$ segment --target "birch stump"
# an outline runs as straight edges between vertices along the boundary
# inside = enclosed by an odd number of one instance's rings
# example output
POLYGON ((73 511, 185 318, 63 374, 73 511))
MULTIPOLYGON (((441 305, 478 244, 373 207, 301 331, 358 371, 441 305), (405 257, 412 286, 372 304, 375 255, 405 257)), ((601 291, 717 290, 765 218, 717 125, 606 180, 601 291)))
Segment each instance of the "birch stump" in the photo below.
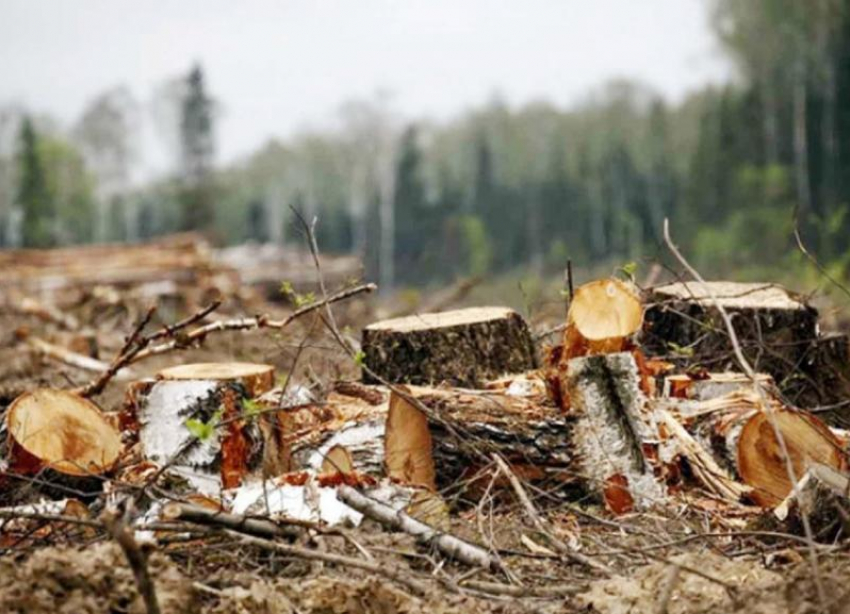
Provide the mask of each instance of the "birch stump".
POLYGON ((258 422, 246 414, 245 401, 270 389, 274 381, 274 370, 271 366, 246 363, 202 363, 183 365, 163 370, 157 374, 157 379, 138 382, 129 387, 122 423, 136 430, 142 453, 146 458, 162 466, 169 466, 176 473, 184 477, 199 491, 208 494, 218 494, 219 490, 238 487, 248 473, 259 466, 262 457, 263 441, 258 422))
MULTIPOLYGON (((362 336, 362 349, 365 355, 365 366, 379 377, 391 383, 405 383, 421 385, 433 385, 445 382, 464 387, 480 387, 485 382, 509 373, 517 373, 533 369, 536 365, 535 349, 528 326, 519 314, 510 309, 501 307, 480 307, 439 313, 423 314, 378 322, 365 327, 362 336)), ((364 370, 363 382, 376 383, 368 371, 364 370)))

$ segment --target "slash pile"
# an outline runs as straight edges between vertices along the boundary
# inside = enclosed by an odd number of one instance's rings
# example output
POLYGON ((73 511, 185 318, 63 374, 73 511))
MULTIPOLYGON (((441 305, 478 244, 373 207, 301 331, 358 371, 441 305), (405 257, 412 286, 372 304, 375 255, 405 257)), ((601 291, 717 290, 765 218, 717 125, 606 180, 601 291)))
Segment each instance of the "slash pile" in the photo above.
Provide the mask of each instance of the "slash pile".
MULTIPOLYGON (((816 312, 778 285, 672 284, 644 292, 619 279, 602 279, 576 289, 558 345, 538 349, 526 320, 509 308, 481 307, 383 320, 364 326, 359 349, 327 317, 324 344, 336 340, 339 353, 361 369, 360 379, 300 380, 263 362, 189 362, 158 369, 147 378, 128 366, 150 356, 197 345, 217 329, 205 311, 147 334, 150 314, 138 324, 112 362, 96 365, 98 386, 31 389, 3 405, 0 545, 9 556, 32 555, 11 577, 41 587, 33 561, 72 560, 83 543, 115 541, 131 569, 136 589, 128 588, 129 574, 116 572, 124 602, 134 611, 158 612, 165 601, 179 612, 416 611, 636 611, 650 603, 657 611, 684 612, 681 600, 701 593, 703 611, 744 611, 770 594, 773 604, 793 611, 791 597, 777 602, 782 566, 803 574, 801 547, 822 558, 841 552, 850 508, 845 395, 850 365, 846 338, 819 335, 816 312), (122 406, 105 412, 92 399, 107 385, 123 389, 122 406), (748 377, 735 362, 736 342, 757 374, 748 377), (725 326, 722 311, 732 315, 732 331, 725 326)), ((62 564, 49 563, 53 600, 70 599, 66 586, 86 586, 95 608, 119 608, 103 585, 61 575, 62 564)), ((44 602, 0 580, 0 610, 39 611, 44 602)), ((289 321, 255 317, 230 330, 283 329, 289 321)), ((343 292, 295 312, 314 315, 348 296, 343 292)), ((831 575, 812 570, 819 600, 831 575)), ((115 557, 114 545, 99 544, 97 557, 115 557)))

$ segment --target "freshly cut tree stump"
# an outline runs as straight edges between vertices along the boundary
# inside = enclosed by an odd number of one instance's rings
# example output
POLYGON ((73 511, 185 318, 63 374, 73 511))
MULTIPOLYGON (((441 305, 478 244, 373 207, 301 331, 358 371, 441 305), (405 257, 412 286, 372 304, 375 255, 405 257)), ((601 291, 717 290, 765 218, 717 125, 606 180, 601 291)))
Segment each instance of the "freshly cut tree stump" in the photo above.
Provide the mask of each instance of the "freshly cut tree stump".
POLYGON ((801 478, 812 463, 818 463, 840 471, 847 467, 847 458, 840 442, 824 423, 811 414, 783 407, 770 399, 768 408, 757 393, 735 393, 705 403, 713 405, 717 410, 697 417, 690 428, 726 469, 730 471, 753 490, 748 496, 754 503, 763 507, 775 507, 791 492, 794 484, 801 478), (776 432, 780 434, 793 468, 793 478, 789 476, 787 460, 776 432))
POLYGON ((245 402, 257 395, 270 390, 274 382, 274 370, 271 366, 246 363, 201 363, 183 365, 163 370, 157 374, 158 381, 141 381, 129 387, 122 423, 137 428, 142 452, 147 459, 161 465, 168 465, 174 472, 183 476, 198 490, 206 494, 218 494, 221 489, 235 488, 241 484, 248 473, 258 467, 262 458, 263 438, 257 421, 246 416, 245 402))
POLYGON ((29 475, 48 469, 64 475, 81 477, 101 475, 111 470, 123 450, 119 432, 105 419, 98 407, 88 400, 66 391, 47 389, 39 389, 19 396, 6 411, 6 427, 8 440, 9 470, 14 473, 29 475))
POLYGON ((401 396, 392 391, 390 398, 388 414, 385 429, 385 460, 388 477, 404 483, 421 486, 432 490, 436 489, 435 470, 433 455, 433 443, 426 415, 401 396))
MULTIPOLYGON (((534 345, 527 325, 520 315, 510 309, 502 307, 481 307, 438 313, 424 314, 383 321, 369 325, 363 330, 362 343, 366 366, 379 377, 391 383, 405 383, 421 385, 433 385, 445 382, 464 387, 479 387, 485 382, 509 373, 518 373, 536 368, 536 359, 534 345)), ((364 369, 363 380, 367 383, 377 383, 368 371, 364 369)))
POLYGON ((222 382, 237 382, 243 386, 248 397, 256 397, 274 388, 274 367, 269 365, 233 362, 235 363, 199 363, 180 365, 162 370, 157 374, 157 378, 163 380, 208 380, 222 382))
POLYGON ((623 513, 636 508, 647 508, 666 497, 666 490, 662 482, 656 478, 654 470, 647 456, 647 450, 658 448, 659 436, 646 418, 647 398, 641 388, 641 375, 634 357, 631 353, 621 353, 577 358, 568 362, 567 385, 571 400, 571 409, 578 416, 571 436, 580 471, 592 490, 602 493, 606 506, 615 513, 623 513))
POLYGON ((642 347, 649 356, 660 356, 689 365, 698 364, 716 372, 739 369, 725 325, 711 294, 715 296, 731 318, 744 355, 755 370, 769 374, 783 391, 794 380, 799 379, 801 359, 809 343, 818 338, 817 311, 780 285, 724 282, 708 282, 708 287, 696 282, 670 284, 656 288, 649 293, 641 341, 642 347))
POLYGON ((643 318, 643 307, 636 291, 629 285, 614 278, 594 281, 584 285, 577 289, 570 303, 564 340, 563 360, 568 360, 579 356, 620 352, 626 349, 627 340, 641 329, 643 318))

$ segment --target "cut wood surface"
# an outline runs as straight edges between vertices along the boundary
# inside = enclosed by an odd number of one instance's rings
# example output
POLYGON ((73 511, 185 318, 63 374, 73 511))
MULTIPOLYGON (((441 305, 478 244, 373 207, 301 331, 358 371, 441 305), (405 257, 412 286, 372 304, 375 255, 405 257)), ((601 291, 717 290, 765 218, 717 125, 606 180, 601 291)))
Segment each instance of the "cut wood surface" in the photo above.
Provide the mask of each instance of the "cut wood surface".
POLYGON ((636 507, 647 508, 665 497, 665 486, 658 480, 646 455, 646 449, 658 447, 658 434, 647 419, 647 398, 641 388, 641 376, 634 356, 627 352, 577 358, 568 362, 566 387, 570 394, 571 408, 578 416, 573 429, 572 441, 582 477, 589 482, 589 487, 602 495, 607 507, 616 513, 623 513, 636 507))
POLYGON ((577 289, 570 303, 564 341, 564 359, 569 359, 583 355, 618 352, 624 349, 627 339, 640 330, 643 319, 643 308, 637 292, 629 285, 614 278, 590 282, 577 289))
POLYGON ((686 402, 684 414, 688 414, 688 428, 721 465, 752 489, 749 497, 754 503, 763 507, 773 507, 788 495, 794 483, 801 478, 811 463, 819 463, 841 471, 846 467, 847 459, 840 442, 820 420, 808 413, 784 407, 772 399, 766 399, 754 392, 738 392, 700 403, 686 402), (793 478, 789 474, 786 458, 776 432, 780 434, 791 461, 793 478))
POLYGON ((791 490, 795 482, 790 476, 776 432, 780 433, 791 460, 795 479, 800 479, 811 463, 819 463, 835 469, 846 469, 846 459, 839 442, 824 424, 814 417, 805 413, 783 408, 770 414, 766 411, 759 412, 744 423, 738 442, 738 467, 742 480, 753 488, 752 498, 755 503, 766 507, 778 504, 791 490))
POLYGON ((179 365, 162 370, 157 373, 157 378, 164 380, 206 380, 222 382, 237 382, 244 386, 249 397, 256 397, 272 389, 274 385, 274 367, 270 365, 238 362, 227 362, 223 363, 198 363, 179 365))
POLYGON ((118 459, 123 449, 118 431, 105 419, 99 408, 89 401, 71 393, 59 390, 39 389, 20 396, 11 405, 6 414, 7 433, 11 444, 8 451, 10 455, 9 464, 12 471, 25 474, 34 474, 46 468, 72 476, 100 475, 110 470, 118 459))
MULTIPOLYGON (((366 366, 378 376, 392 383, 405 383, 421 385, 432 385, 446 382, 461 386, 475 387, 508 373, 517 373, 532 369, 536 366, 535 348, 527 324, 515 311, 502 307, 481 307, 439 313, 423 314, 378 322, 363 328, 362 345, 366 366)), ((370 374, 364 370, 364 382, 375 383, 370 374)))
POLYGON ((403 397, 393 392, 390 397, 388 414, 385 429, 385 459, 387 475, 393 479, 407 484, 423 486, 432 490, 436 488, 433 452, 433 444, 427 417, 403 397))

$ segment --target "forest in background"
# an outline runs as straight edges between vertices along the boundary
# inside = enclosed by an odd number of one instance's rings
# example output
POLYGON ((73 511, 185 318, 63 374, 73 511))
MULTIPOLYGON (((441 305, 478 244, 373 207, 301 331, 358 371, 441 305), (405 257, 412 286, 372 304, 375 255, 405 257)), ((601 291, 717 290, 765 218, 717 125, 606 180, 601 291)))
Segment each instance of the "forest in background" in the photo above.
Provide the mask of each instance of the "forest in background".
POLYGON ((843 0, 718 0, 708 3, 718 41, 739 70, 734 82, 697 91, 677 105, 668 104, 647 85, 623 80, 602 85, 578 105, 563 109, 542 101, 513 108, 497 98, 446 123, 401 118, 386 95, 344 105, 334 128, 271 141, 249 157, 229 165, 216 164, 216 120, 221 103, 214 95, 215 77, 196 65, 162 87, 151 108, 144 108, 122 87, 98 95, 71 127, 17 106, 0 107, 0 247, 35 247, 105 241, 135 241, 183 230, 202 230, 224 245, 252 241, 300 244, 289 207, 319 218, 318 235, 324 251, 361 254, 369 277, 387 288, 443 283, 462 276, 531 271, 535 274, 562 270, 568 258, 579 265, 636 263, 660 255, 662 220, 669 216, 677 239, 710 274, 788 276, 802 261, 792 234, 797 220, 806 244, 837 278, 847 279, 850 266, 850 11, 843 0), (138 123, 145 112, 153 117, 159 134, 173 154, 173 173, 141 185, 133 181, 138 123))

